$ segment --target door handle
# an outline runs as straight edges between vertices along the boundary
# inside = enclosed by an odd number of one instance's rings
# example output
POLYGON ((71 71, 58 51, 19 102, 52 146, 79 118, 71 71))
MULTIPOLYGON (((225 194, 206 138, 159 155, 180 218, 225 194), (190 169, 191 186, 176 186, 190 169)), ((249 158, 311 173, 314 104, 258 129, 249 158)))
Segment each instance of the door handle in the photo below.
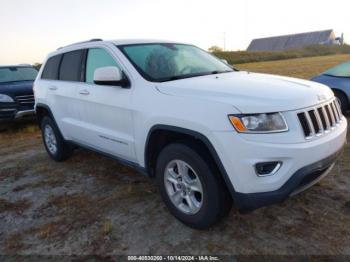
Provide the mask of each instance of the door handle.
POLYGON ((89 95, 90 93, 88 90, 84 89, 85 90, 81 90, 80 89, 79 94, 85 95, 89 95))
POLYGON ((49 90, 56 90, 59 89, 55 86, 49 86, 49 90))

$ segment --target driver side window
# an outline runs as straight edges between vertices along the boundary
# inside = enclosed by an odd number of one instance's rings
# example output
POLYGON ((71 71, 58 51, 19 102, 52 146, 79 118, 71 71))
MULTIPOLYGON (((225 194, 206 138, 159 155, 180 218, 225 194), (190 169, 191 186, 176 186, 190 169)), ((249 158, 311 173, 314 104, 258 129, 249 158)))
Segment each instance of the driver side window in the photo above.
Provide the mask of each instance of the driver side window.
POLYGON ((94 83, 93 78, 94 80, 94 73, 97 68, 99 68, 109 66, 114 66, 120 68, 116 61, 114 59, 108 52, 101 48, 92 48, 88 50, 88 52, 86 64, 86 83, 94 83))

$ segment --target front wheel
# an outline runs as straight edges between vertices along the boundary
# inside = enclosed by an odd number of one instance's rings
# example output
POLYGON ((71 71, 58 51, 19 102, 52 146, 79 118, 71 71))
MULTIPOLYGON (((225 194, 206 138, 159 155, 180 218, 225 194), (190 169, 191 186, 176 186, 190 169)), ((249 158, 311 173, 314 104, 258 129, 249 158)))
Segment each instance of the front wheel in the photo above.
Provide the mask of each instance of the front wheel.
POLYGON ((232 200, 219 177, 213 171, 211 165, 205 161, 199 153, 188 146, 183 144, 172 144, 165 147, 160 153, 157 161, 156 174, 161 195, 166 205, 172 214, 182 222, 187 225, 194 228, 201 229, 207 228, 216 223, 225 215, 230 211, 232 200))

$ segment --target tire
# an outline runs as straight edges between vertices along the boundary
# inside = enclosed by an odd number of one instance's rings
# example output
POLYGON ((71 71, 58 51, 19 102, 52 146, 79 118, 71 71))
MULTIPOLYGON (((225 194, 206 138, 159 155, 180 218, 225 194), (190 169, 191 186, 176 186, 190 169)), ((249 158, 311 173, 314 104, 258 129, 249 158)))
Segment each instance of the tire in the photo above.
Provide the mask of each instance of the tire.
POLYGON ((59 162, 68 159, 72 154, 73 150, 71 146, 65 142, 57 126, 53 120, 50 117, 46 116, 42 119, 40 127, 41 125, 41 127, 43 142, 45 146, 47 152, 52 159, 59 162))
POLYGON ((162 198, 170 212, 178 219, 187 226, 198 229, 206 229, 220 221, 230 211, 232 204, 232 199, 221 179, 214 173, 215 171, 210 163, 195 150, 185 144, 170 144, 163 149, 158 156, 156 168, 156 176, 159 189, 162 198), (188 189, 187 185, 191 185, 195 190, 188 189), (178 178, 182 175, 182 179, 178 178))
POLYGON ((339 99, 341 110, 343 114, 344 115, 345 115, 349 108, 349 102, 347 96, 342 93, 338 91, 334 91, 335 96, 339 99))

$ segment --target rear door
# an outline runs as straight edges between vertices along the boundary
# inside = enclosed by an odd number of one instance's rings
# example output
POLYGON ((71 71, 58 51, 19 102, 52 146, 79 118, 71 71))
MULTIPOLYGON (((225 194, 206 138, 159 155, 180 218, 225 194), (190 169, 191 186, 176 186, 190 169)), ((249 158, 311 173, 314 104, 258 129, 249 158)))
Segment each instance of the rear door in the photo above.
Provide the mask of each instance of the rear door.
POLYGON ((82 67, 85 50, 77 50, 51 57, 47 62, 43 71, 42 79, 46 86, 47 94, 47 100, 57 123, 62 133, 66 139, 73 139, 77 136, 76 133, 80 131, 78 120, 79 112, 75 104, 75 100, 78 87, 82 82, 82 67))
POLYGON ((114 66, 122 69, 119 64, 110 52, 106 49, 100 47, 98 48, 91 48, 87 51, 85 77, 85 83, 79 86, 77 102, 77 107, 81 109, 80 117, 82 132, 84 135, 79 138, 81 142, 93 148, 118 157, 131 161, 135 160, 134 143, 131 101, 132 88, 124 88, 120 86, 96 85, 93 80, 94 73, 97 68, 108 66, 114 66))

